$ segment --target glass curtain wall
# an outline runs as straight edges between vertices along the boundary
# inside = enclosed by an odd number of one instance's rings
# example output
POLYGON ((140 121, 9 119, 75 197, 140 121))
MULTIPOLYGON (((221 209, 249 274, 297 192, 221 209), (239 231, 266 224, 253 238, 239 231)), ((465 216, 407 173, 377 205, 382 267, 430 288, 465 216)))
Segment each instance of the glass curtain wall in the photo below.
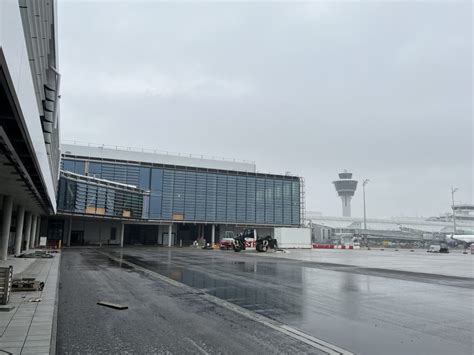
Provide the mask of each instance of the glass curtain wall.
MULTIPOLYGON (((300 181, 298 177, 280 176, 268 176, 240 175, 233 171, 219 172, 207 172, 191 168, 187 169, 157 168, 120 164, 78 161, 63 159, 63 169, 77 173, 82 173, 94 177, 135 186, 151 192, 145 203, 149 205, 144 209, 150 219, 197 221, 229 223, 280 225, 300 225, 300 181)), ((97 191, 97 203, 106 207, 108 202, 104 198, 102 192, 97 191)), ((86 200, 78 207, 81 209, 92 201, 86 200)))
POLYGON ((124 190, 111 186, 102 186, 95 182, 79 180, 72 177, 61 176, 58 188, 58 210, 67 212, 108 216, 129 218, 140 219, 144 218, 143 211, 144 194, 138 191, 124 190))

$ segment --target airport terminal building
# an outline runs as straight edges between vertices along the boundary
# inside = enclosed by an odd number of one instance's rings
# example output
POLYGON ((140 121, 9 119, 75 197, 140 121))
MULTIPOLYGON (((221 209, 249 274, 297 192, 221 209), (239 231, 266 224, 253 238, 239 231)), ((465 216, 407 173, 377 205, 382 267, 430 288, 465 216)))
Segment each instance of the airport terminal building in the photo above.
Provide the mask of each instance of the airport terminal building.
POLYGON ((258 233, 273 234, 273 228, 283 226, 300 226, 302 222, 301 178, 294 176, 257 173, 255 164, 251 162, 166 154, 150 151, 88 145, 62 144, 61 171, 58 192, 58 216, 50 221, 48 239, 63 239, 67 245, 108 244, 137 244, 188 245, 201 236, 209 243, 213 243, 226 236, 231 236, 245 228, 254 228, 258 233))
POLYGON ((300 226, 303 218, 302 180, 295 176, 257 173, 255 163, 251 162, 164 153, 139 149, 70 144, 61 146, 59 138, 60 126, 60 90, 61 76, 58 64, 57 31, 57 2, 53 0, 0 1, 0 258, 5 260, 8 254, 18 254, 38 245, 41 237, 46 237, 49 245, 122 245, 126 244, 163 245, 188 245, 201 236, 209 242, 218 242, 221 237, 229 237, 245 228, 254 228, 257 233, 272 234, 275 226, 300 226))

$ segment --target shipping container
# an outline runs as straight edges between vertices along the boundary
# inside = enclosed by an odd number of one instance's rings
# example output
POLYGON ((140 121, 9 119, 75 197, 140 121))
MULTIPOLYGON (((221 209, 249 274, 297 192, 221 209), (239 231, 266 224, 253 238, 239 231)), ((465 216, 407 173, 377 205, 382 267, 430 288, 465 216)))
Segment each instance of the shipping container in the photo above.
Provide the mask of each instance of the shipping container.
POLYGON ((311 238, 311 229, 307 228, 274 228, 274 236, 278 243, 278 248, 306 248, 310 249, 312 247, 311 238))

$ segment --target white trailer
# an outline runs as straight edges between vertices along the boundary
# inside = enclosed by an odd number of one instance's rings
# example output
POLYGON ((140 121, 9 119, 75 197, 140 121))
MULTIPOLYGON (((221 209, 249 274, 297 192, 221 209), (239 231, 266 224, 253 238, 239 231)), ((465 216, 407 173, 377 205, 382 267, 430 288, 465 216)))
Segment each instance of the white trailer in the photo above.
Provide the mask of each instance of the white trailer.
POLYGON ((279 248, 308 248, 308 249, 312 247, 311 240, 311 228, 293 228, 281 227, 279 228, 274 228, 274 238, 277 240, 279 248))

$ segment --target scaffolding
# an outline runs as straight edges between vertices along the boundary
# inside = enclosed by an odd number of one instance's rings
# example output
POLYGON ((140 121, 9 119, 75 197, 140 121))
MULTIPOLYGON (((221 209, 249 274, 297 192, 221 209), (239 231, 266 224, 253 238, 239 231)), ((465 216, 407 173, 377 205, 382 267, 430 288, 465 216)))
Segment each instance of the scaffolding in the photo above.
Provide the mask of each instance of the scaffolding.
POLYGON ((305 181, 303 177, 300 177, 300 224, 301 227, 304 227, 305 222, 306 218, 306 214, 305 195, 305 181))

